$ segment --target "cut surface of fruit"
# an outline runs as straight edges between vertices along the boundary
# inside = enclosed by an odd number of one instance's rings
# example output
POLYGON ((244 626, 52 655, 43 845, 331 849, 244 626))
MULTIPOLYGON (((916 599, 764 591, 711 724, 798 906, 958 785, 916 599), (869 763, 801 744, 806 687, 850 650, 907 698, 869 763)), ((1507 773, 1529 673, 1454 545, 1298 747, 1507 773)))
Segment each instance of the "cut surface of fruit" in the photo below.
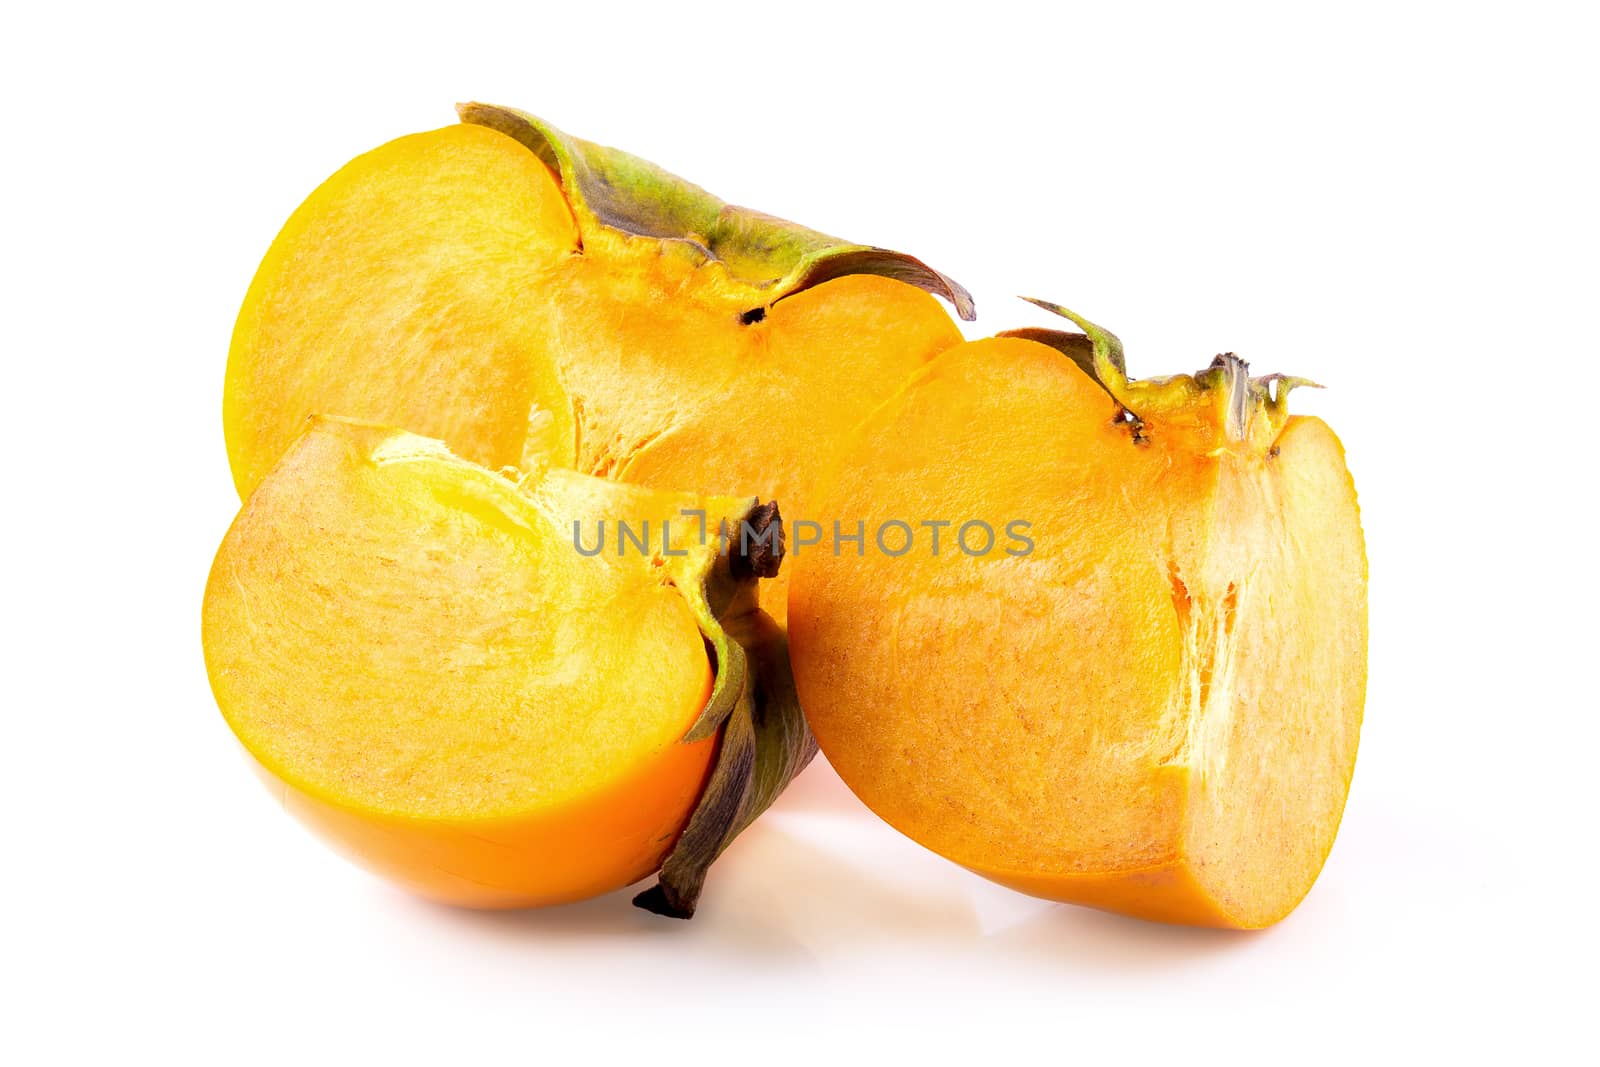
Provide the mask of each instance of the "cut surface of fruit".
MULTIPOLYGON (((843 436, 909 372, 961 339, 954 323, 927 290, 939 292, 970 316, 970 299, 960 287, 910 257, 853 244, 730 205, 631 156, 572 138, 520 112, 469 104, 461 125, 404 138, 355 159, 310 196, 275 241, 248 293, 234 333, 224 408, 230 457, 241 495, 247 495, 313 414, 331 414, 386 422, 445 440, 459 455, 491 467, 520 463, 530 425, 546 440, 531 442, 536 451, 564 451, 580 472, 662 488, 713 495, 753 492, 782 501, 790 517, 807 517, 813 473, 843 436)), ((762 604, 780 618, 786 609, 784 574, 762 587, 762 604)))
POLYGON ((718 620, 749 612, 733 602, 749 582, 711 579, 726 563, 714 538, 699 542, 679 514, 687 508, 736 523, 752 513, 753 500, 654 492, 539 466, 515 480, 455 457, 438 441, 370 424, 319 418, 253 493, 222 543, 208 583, 203 622, 207 664, 219 705, 239 740, 281 791, 286 805, 368 865, 424 895, 473 906, 549 904, 621 888, 657 869, 712 790, 749 792, 748 773, 730 786, 719 763, 719 728, 734 709, 747 671, 718 620), (585 555, 603 521, 656 531, 647 544, 585 555), (664 543, 661 522, 681 522, 681 539, 664 543))
POLYGON ((539 356, 541 339, 522 306, 543 275, 577 250, 578 230, 553 178, 541 162, 491 130, 465 125, 395 140, 357 159, 330 178, 296 211, 272 245, 252 282, 234 330, 225 384, 224 430, 236 485, 245 498, 304 429, 308 416, 333 415, 393 425, 445 441, 458 455, 491 468, 522 463, 525 447, 571 461, 572 411, 554 367, 539 356))
POLYGON ((981 874, 1028 892, 1168 921, 1239 927, 1265 926, 1287 914, 1312 885, 1333 843, 1354 765, 1364 695, 1366 634, 1365 561, 1354 490, 1337 439, 1320 420, 1286 416, 1278 394, 1230 365, 1167 386, 1119 380, 1120 354, 1077 338, 1056 349, 1018 336, 966 343, 935 359, 877 412, 845 451, 820 496, 823 512, 870 531, 896 518, 949 522, 937 556, 926 528, 905 555, 802 550, 791 555, 790 639, 799 694, 823 750, 846 782, 879 815, 917 841, 981 874), (960 526, 976 520, 999 533, 991 552, 970 556, 955 540, 960 526), (1027 544, 1003 533, 1017 521, 1027 544))

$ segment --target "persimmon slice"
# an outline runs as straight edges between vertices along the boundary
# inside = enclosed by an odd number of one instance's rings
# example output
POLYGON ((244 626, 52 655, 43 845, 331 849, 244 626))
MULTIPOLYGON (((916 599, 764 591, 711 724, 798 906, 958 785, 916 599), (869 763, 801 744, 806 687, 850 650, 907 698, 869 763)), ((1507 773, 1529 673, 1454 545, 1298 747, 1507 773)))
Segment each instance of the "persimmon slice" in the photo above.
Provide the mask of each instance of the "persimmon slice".
POLYGON ((514 478, 462 460, 432 439, 369 424, 319 418, 247 501, 219 549, 204 599, 204 644, 214 691, 227 722, 291 809, 368 865, 425 896, 476 906, 524 906, 575 899, 629 885, 678 854, 675 913, 692 912, 706 865, 805 762, 809 737, 782 751, 772 767, 751 764, 763 728, 750 720, 752 702, 761 701, 769 722, 792 731, 800 719, 787 682, 787 658, 754 643, 749 657, 736 639, 759 631, 750 563, 741 572, 716 537, 699 538, 697 528, 751 516, 754 500, 662 493, 541 466, 514 478), (614 524, 605 551, 586 553, 603 524, 614 524), (646 539, 621 543, 614 530, 620 520, 646 539), (767 774, 766 795, 752 783, 757 769, 767 774))
POLYGON ((820 498, 823 512, 872 531, 888 520, 953 522, 937 555, 924 528, 914 551, 899 555, 804 548, 793 555, 789 621, 797 687, 821 747, 842 777, 874 811, 915 840, 989 878, 1032 893, 1168 921, 1239 927, 1263 927, 1286 915, 1312 886, 1334 841, 1354 766, 1366 680, 1366 565, 1355 494, 1337 437, 1319 419, 1287 416, 1266 382, 1223 369, 1130 390, 1113 348, 1078 336, 1062 350, 1014 336, 967 343, 938 356, 861 429, 820 498), (958 526, 974 520, 1000 531, 1021 520, 1032 551, 1002 535, 990 553, 970 556, 954 543, 958 526))

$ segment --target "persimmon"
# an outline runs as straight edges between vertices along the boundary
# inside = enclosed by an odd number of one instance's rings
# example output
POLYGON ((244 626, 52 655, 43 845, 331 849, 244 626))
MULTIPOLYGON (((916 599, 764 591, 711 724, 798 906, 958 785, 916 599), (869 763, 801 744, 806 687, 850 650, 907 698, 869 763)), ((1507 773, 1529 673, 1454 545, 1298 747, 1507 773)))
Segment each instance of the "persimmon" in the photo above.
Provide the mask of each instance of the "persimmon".
MULTIPOLYGON (((442 439, 461 457, 492 468, 519 464, 529 448, 583 472, 668 490, 775 497, 794 515, 807 514, 812 476, 835 442, 909 372, 961 338, 931 291, 971 318, 971 298, 960 286, 912 257, 842 240, 723 201, 641 159, 573 137, 520 111, 472 103, 459 109, 463 124, 398 139, 353 160, 309 196, 273 242, 247 293, 232 339, 223 406, 228 450, 240 497, 247 496, 299 434, 307 415, 325 414, 376 421, 442 439)), ((763 589, 763 604, 781 620, 786 604, 783 574, 763 589)))
POLYGON ((781 632, 756 605, 755 587, 781 560, 775 505, 617 484, 565 470, 535 455, 525 471, 494 472, 457 457, 438 441, 375 425, 321 417, 258 484, 221 544, 207 586, 202 620, 206 662, 218 703, 232 729, 289 809, 361 862, 424 897, 475 907, 518 907, 570 901, 620 888, 661 869, 660 883, 640 897, 641 906, 680 918, 692 914, 709 864, 808 761, 814 748, 795 703, 781 632))
POLYGON ((1287 413, 1286 396, 1298 379, 1256 378, 1231 354, 1198 374, 1130 381, 1115 337, 1059 308, 1085 333, 1029 330, 955 346, 915 373, 845 446, 816 503, 822 513, 874 530, 888 523, 947 523, 944 545, 890 555, 874 545, 791 549, 790 638, 798 693, 822 748, 847 785, 880 816, 916 841, 988 878, 1033 894, 1171 922, 1254 929, 1282 919, 1312 887, 1335 839, 1356 758, 1366 679, 1366 562, 1355 491, 1338 438, 1322 420, 1287 413), (965 522, 1020 530, 1024 540, 983 551, 977 526, 962 546, 954 538, 965 522))

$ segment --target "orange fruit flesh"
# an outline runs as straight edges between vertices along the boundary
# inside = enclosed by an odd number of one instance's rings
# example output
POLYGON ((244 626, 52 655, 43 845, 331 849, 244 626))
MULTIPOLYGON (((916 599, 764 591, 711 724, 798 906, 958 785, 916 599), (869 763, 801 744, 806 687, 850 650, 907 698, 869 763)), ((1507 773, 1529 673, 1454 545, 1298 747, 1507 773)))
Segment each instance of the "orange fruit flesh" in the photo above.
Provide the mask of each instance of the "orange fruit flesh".
MULTIPOLYGON (((491 467, 520 463, 524 451, 566 453, 581 471, 658 488, 708 494, 753 493, 783 502, 786 517, 810 518, 812 480, 839 440, 905 375, 960 340, 960 333, 932 296, 910 285, 876 276, 839 277, 775 302, 759 321, 744 321, 772 295, 732 275, 726 265, 678 242, 633 236, 589 221, 582 232, 555 176, 523 144, 482 126, 460 125, 401 139, 354 160, 309 197, 273 244, 248 294, 233 337, 225 409, 229 451, 241 495, 247 495, 314 413, 391 423, 442 440, 461 456, 491 467), (537 432, 550 440, 526 442, 531 411, 537 432)), ((786 610, 787 577, 762 586, 760 603, 781 622, 786 610)))
POLYGON ((529 478, 526 487, 454 457, 434 442, 378 427, 319 419, 251 496, 224 540, 208 582, 203 618, 207 665, 219 705, 239 740, 282 791, 286 806, 364 863, 414 891, 450 903, 498 908, 555 903, 620 888, 654 871, 689 817, 708 773, 716 742, 679 743, 711 693, 712 675, 704 641, 691 610, 645 555, 581 557, 571 545, 571 474, 529 478))
POLYGON ((248 495, 301 433, 309 415, 327 414, 396 426, 445 441, 459 456, 494 469, 522 463, 533 420, 533 452, 548 452, 559 462, 571 459, 571 409, 552 366, 537 357, 539 346, 521 309, 543 273, 571 254, 577 243, 576 226, 549 171, 531 153, 505 151, 510 139, 477 126, 400 138, 352 161, 324 183, 297 209, 273 243, 250 286, 234 330, 225 384, 223 428, 240 498, 248 495))
POLYGON ((961 554, 949 527, 936 557, 924 530, 915 550, 900 557, 817 548, 791 554, 790 637, 798 693, 823 750, 849 786, 878 814, 915 840, 987 877, 1030 893, 1161 920, 1233 927, 1262 927, 1286 915, 1311 887, 1333 843, 1353 768, 1365 685, 1365 561, 1354 492, 1337 439, 1318 419, 1291 418, 1269 451, 1228 445, 1202 416, 1149 422, 1138 444, 1104 391, 1058 352, 1027 340, 999 338, 962 345, 934 361, 866 423, 822 494, 824 512, 872 531, 884 520, 986 520, 997 533, 996 549, 980 559, 961 554), (1007 556, 1006 523, 1027 520, 1032 553, 1007 556))
MULTIPOLYGON (((696 266, 646 251, 635 240, 611 259, 595 256, 572 266, 566 295, 553 306, 575 309, 588 328, 580 342, 560 346, 564 379, 579 405, 579 469, 657 488, 716 494, 750 491, 781 502, 789 519, 812 519, 814 476, 848 432, 905 376, 960 339, 959 332, 931 295, 904 284, 876 276, 847 276, 781 300, 760 323, 741 324, 739 313, 761 298, 741 285, 727 283, 720 267, 696 266), (693 285, 709 271, 717 283, 693 285)), ((760 606, 782 624, 787 612, 787 571, 782 571, 760 587, 760 606)))

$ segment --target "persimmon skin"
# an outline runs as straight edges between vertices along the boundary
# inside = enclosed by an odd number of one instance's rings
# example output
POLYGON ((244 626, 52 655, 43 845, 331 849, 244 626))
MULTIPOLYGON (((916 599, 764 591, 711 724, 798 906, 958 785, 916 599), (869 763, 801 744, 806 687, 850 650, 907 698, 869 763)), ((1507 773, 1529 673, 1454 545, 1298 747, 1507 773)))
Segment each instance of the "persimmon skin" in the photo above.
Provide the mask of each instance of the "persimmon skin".
POLYGON ((349 860, 416 896, 442 904, 481 910, 505 910, 557 905, 587 899, 634 884, 656 870, 686 824, 705 783, 716 741, 664 748, 660 758, 612 788, 554 810, 490 819, 420 819, 352 808, 297 787, 246 754, 262 783, 288 813, 349 860))
POLYGON ((797 688, 821 748, 852 791, 899 831, 979 874, 1025 892, 1161 921, 1236 928, 1264 927, 1287 915, 1310 888, 1331 849, 1354 766, 1365 689, 1366 567, 1355 497, 1337 440, 1318 419, 1290 418, 1273 440, 1229 441, 1212 408, 1172 409, 1135 432, 1107 393, 1061 353, 1026 339, 996 338, 959 345, 933 360, 863 425, 819 494, 824 512, 848 521, 983 519, 996 529, 1024 519, 1036 549, 1026 556, 915 552, 900 557, 792 553, 789 625, 797 688))

